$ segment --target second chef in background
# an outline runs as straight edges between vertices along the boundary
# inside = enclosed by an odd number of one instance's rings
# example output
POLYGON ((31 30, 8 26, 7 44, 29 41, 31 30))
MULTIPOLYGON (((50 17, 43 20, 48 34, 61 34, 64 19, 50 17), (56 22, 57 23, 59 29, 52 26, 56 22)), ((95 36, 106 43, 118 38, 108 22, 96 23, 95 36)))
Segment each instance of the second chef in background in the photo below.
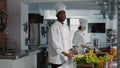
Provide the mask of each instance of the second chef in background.
POLYGON ((82 53, 83 53, 84 49, 84 48, 88 48, 89 47, 85 42, 85 35, 84 37, 85 33, 84 32, 86 29, 87 20, 83 18, 80 18, 79 20, 80 24, 77 31, 75 31, 72 42, 75 48, 78 52, 79 54, 82 53))

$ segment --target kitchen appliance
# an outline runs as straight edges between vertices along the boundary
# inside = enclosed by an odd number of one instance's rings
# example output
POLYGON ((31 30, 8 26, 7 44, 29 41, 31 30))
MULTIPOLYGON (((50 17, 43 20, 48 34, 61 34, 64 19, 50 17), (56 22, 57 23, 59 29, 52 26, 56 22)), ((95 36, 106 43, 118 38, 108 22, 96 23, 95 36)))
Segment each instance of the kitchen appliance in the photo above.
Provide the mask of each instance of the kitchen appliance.
POLYGON ((97 50, 100 46, 100 40, 96 38, 94 39, 93 40, 93 44, 94 48, 97 48, 97 50))

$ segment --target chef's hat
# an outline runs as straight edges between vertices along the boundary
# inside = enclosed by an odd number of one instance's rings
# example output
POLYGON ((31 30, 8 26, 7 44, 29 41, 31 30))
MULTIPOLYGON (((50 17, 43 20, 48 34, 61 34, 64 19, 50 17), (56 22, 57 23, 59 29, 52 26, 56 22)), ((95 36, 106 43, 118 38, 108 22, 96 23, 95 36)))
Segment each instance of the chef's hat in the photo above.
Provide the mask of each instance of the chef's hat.
POLYGON ((64 10, 65 12, 66 6, 66 5, 61 2, 55 4, 55 9, 57 13, 60 11, 64 10))
POLYGON ((80 26, 85 26, 85 28, 88 21, 87 19, 81 18, 79 19, 80 23, 80 26))

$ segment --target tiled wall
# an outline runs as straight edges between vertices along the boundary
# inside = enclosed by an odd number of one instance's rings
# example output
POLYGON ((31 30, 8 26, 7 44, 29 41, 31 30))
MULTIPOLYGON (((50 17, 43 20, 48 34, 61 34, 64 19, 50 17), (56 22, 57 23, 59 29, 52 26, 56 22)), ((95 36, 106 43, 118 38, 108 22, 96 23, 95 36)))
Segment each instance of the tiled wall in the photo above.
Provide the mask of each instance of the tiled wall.
POLYGON ((3 15, 1 14, 4 13, 6 14, 7 12, 7 0, 0 0, 0 18, 2 19, 1 22, 2 26, 0 26, 0 47, 5 47, 7 43, 6 42, 7 37, 6 34, 7 20, 7 15, 3 15))

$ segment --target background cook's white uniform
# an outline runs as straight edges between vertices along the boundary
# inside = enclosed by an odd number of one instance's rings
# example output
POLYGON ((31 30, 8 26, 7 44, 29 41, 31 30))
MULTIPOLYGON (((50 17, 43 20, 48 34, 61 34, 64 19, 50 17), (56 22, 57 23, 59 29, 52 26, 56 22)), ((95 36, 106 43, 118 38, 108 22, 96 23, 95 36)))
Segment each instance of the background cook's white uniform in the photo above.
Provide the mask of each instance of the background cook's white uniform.
POLYGON ((73 43, 75 47, 75 48, 78 52, 79 53, 83 52, 83 47, 82 49, 81 44, 85 44, 84 32, 81 32, 81 30, 77 30, 74 35, 73 38, 72 44, 73 43))
POLYGON ((73 46, 69 45, 69 31, 67 27, 66 26, 68 25, 64 24, 63 25, 58 21, 57 21, 54 23, 53 24, 51 27, 49 31, 48 44, 48 58, 50 63, 59 64, 61 64, 65 62, 66 60, 67 62, 67 57, 62 54, 61 52, 64 51, 68 53, 69 53, 69 49, 73 48, 71 47, 73 46))

